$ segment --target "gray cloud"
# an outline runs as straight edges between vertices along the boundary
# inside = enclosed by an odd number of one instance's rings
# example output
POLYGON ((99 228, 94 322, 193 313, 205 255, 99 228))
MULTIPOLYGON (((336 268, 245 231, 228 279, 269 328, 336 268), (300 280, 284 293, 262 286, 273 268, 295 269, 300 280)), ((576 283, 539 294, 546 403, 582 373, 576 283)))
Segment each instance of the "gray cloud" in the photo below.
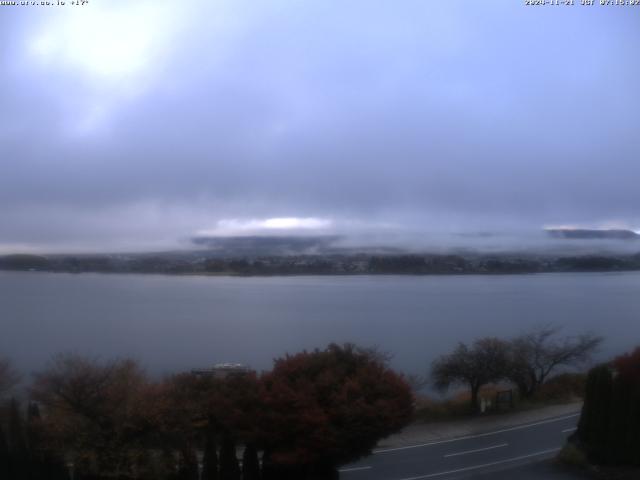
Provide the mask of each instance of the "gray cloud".
POLYGON ((498 229, 538 229, 547 224, 619 225, 640 229, 637 180, 640 176, 638 118, 640 91, 635 87, 640 71, 638 18, 632 8, 580 7, 527 8, 509 1, 474 4, 467 2, 316 2, 192 2, 181 6, 155 1, 130 10, 124 2, 91 2, 73 24, 70 12, 4 6, 0 23, 2 86, 0 90, 0 245, 11 248, 139 248, 174 244, 198 231, 212 229, 223 219, 251 220, 278 217, 327 218, 344 231, 374 230, 384 224, 388 230, 438 232, 498 229), (85 37, 74 37, 73 27, 87 24, 95 28, 77 32, 85 37))

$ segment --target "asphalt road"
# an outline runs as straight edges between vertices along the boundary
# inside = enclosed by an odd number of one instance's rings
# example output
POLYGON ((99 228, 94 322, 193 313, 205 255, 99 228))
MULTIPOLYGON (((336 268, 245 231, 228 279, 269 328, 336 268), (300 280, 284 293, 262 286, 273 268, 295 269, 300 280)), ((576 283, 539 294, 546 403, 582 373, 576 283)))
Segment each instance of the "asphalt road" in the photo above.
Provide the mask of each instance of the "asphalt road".
POLYGON ((377 450, 372 455, 354 463, 341 468, 340 478, 344 480, 418 480, 427 479, 448 480, 466 478, 494 480, 511 479, 524 480, 571 479, 580 478, 571 474, 558 470, 549 462, 565 443, 567 438, 575 429, 580 414, 573 414, 484 433, 422 444, 377 450))

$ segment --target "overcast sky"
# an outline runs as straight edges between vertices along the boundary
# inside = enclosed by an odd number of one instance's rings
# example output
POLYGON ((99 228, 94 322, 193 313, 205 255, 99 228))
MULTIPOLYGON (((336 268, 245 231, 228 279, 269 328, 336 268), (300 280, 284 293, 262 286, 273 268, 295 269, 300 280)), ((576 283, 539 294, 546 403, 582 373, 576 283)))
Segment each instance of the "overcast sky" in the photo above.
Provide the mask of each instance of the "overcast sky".
POLYGON ((91 0, 85 7, 0 6, 0 251, 109 250, 165 248, 183 245, 192 235, 300 232, 363 234, 415 232, 537 231, 548 225, 640 228, 640 7, 566 6, 525 7, 522 1, 242 1, 91 0))

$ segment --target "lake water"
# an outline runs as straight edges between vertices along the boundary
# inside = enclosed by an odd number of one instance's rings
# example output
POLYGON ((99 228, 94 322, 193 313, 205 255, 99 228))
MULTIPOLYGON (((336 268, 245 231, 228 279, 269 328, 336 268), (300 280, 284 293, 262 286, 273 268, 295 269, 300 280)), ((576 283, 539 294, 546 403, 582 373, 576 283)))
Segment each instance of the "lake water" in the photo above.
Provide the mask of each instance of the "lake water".
POLYGON ((28 372, 42 367, 54 352, 73 351, 105 357, 126 356, 137 358, 153 373, 170 372, 222 362, 241 362, 260 370, 269 368, 274 357, 337 342, 351 341, 364 345, 377 345, 394 354, 392 366, 410 373, 424 373, 433 358, 451 349, 459 341, 469 341, 480 336, 512 336, 534 325, 551 322, 563 325, 567 335, 589 330, 606 336, 600 359, 640 344, 640 273, 599 273, 490 276, 389 276, 244 278, 220 277, 0 272, 0 355, 10 356, 18 367, 28 372))

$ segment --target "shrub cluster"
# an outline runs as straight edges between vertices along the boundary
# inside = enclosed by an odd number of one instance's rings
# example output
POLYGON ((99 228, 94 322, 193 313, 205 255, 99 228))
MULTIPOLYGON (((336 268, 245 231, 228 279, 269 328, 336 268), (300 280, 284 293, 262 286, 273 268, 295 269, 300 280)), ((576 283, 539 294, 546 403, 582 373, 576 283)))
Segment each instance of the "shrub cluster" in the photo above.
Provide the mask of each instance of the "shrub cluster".
POLYGON ((222 376, 187 373, 178 374, 157 382, 151 381, 134 361, 122 360, 104 363, 74 355, 60 355, 43 371, 37 374, 30 389, 31 401, 26 423, 16 401, 12 401, 5 424, 9 434, 0 433, 0 478, 37 480, 47 478, 68 478, 72 469, 75 480, 138 479, 206 480, 303 479, 335 478, 338 466, 369 453, 379 439, 399 430, 411 420, 413 412, 413 396, 406 381, 390 369, 375 352, 350 345, 332 345, 325 349, 291 355, 276 360, 273 370, 258 376, 254 371, 222 376), (242 463, 235 453, 242 449, 242 463))

